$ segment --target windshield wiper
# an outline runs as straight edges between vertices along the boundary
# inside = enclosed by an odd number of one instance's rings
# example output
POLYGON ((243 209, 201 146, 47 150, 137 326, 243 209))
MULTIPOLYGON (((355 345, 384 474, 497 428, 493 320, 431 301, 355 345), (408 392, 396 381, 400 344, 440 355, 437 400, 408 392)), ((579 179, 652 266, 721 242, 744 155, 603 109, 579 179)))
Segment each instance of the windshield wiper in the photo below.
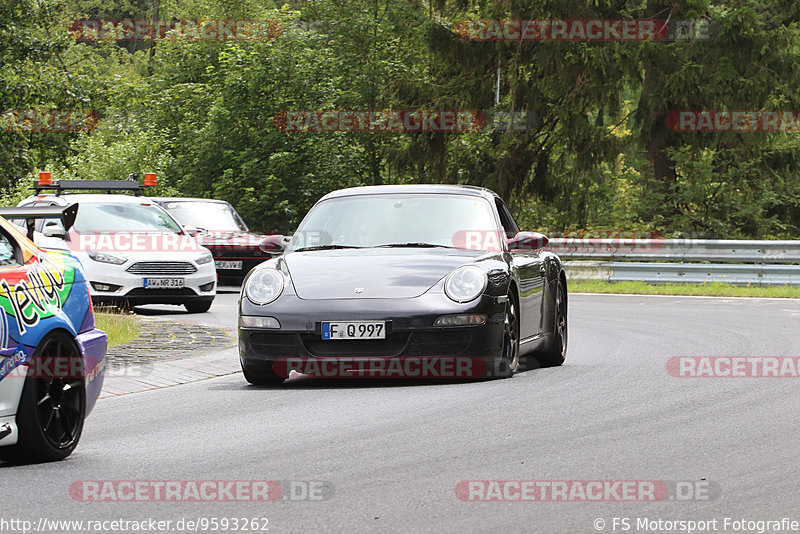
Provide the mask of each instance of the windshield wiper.
POLYGON ((294 249, 294 252, 306 251, 321 250, 349 249, 359 249, 365 247, 351 245, 329 244, 327 245, 320 245, 304 247, 294 249))
POLYGON ((375 246, 374 248, 454 248, 454 247, 445 245, 428 243, 422 242, 410 242, 406 243, 392 243, 380 245, 375 246))

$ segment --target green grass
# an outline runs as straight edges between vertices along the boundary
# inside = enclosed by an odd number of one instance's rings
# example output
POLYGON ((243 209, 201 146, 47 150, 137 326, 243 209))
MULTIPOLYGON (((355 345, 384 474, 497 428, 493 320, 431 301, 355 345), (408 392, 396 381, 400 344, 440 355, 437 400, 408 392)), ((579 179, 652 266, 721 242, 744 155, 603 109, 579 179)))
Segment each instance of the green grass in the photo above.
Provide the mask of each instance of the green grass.
POLYGON ((114 346, 129 343, 138 337, 139 333, 139 324, 138 319, 134 314, 123 312, 96 312, 95 317, 96 327, 107 332, 108 336, 108 346, 114 346))
POLYGON ((765 297, 788 298, 800 298, 800 286, 741 286, 723 283, 681 284, 672 283, 658 284, 649 284, 642 282, 608 282, 587 280, 589 281, 568 281, 568 290, 572 293, 580 292, 591 293, 614 293, 660 295, 686 295, 732 297, 765 297))

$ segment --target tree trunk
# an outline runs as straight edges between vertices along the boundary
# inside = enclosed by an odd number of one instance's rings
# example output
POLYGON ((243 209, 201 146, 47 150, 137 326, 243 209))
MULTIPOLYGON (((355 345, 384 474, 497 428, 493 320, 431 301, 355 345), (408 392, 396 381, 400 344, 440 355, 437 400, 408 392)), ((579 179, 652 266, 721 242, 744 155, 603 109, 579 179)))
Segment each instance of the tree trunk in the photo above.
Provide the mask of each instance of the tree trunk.
POLYGON ((148 72, 151 76, 153 72, 153 61, 155 50, 156 41, 160 36, 159 18, 160 6, 160 0, 153 0, 153 12, 152 23, 153 33, 152 40, 150 43, 148 58, 148 72))
MULTIPOLYGON (((653 167, 653 177, 646 181, 644 194, 645 202, 644 220, 651 220, 660 215, 668 218, 675 214, 675 202, 672 196, 672 186, 676 181, 676 173, 674 163, 667 155, 667 150, 671 145, 668 138, 670 132, 666 123, 666 115, 670 111, 668 102, 659 101, 655 95, 663 77, 670 74, 663 72, 663 66, 656 65, 650 52, 643 56, 644 78, 642 92, 642 101, 646 107, 646 121, 642 130, 645 146, 645 154, 653 167)), ((647 5, 648 18, 662 20, 667 19, 671 8, 657 0, 648 0, 647 5)))

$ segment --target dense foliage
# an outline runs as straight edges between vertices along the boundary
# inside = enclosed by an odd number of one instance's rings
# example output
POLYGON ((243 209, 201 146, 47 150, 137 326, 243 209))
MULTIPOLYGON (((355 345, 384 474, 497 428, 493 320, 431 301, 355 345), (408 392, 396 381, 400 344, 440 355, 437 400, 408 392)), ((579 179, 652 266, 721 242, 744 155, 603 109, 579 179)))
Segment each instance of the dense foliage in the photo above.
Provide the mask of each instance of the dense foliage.
POLYGON ((311 0, 274 4, 268 0, 125 0, 111 4, 97 0, 0 0, 0 110, 94 109, 101 117, 97 128, 87 132, 34 132, 0 126, 0 183, 8 203, 21 196, 37 171, 52 170, 54 178, 122 178, 131 172, 158 171, 160 193, 221 198, 232 202, 253 228, 289 232, 315 199, 331 189, 364 184, 421 182, 468 183, 493 188, 510 201, 528 229, 653 229, 668 235, 698 235, 728 238, 800 238, 800 144, 795 133, 678 133, 667 128, 666 115, 673 110, 798 110, 800 105, 795 73, 800 69, 799 4, 791 0, 546 0, 537 2, 464 0, 311 0), (660 41, 562 42, 469 41, 458 37, 458 21, 481 19, 631 19, 713 21, 711 38, 660 41), (513 127, 489 127, 473 132, 287 132, 275 127, 273 117, 285 110, 477 110, 520 114, 513 127), (68 29, 75 19, 197 19, 271 19, 281 24, 278 38, 239 40, 77 41, 68 29))

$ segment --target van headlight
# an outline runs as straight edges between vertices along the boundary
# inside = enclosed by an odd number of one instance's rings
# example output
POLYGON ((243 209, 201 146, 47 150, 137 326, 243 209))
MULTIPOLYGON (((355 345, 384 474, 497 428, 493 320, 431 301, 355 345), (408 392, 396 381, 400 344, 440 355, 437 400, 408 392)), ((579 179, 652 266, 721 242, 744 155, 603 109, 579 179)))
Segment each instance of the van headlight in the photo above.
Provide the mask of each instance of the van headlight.
POLYGON ((125 264, 127 260, 124 256, 103 252, 89 251, 88 254, 89 258, 95 261, 103 263, 107 263, 117 265, 125 264))

